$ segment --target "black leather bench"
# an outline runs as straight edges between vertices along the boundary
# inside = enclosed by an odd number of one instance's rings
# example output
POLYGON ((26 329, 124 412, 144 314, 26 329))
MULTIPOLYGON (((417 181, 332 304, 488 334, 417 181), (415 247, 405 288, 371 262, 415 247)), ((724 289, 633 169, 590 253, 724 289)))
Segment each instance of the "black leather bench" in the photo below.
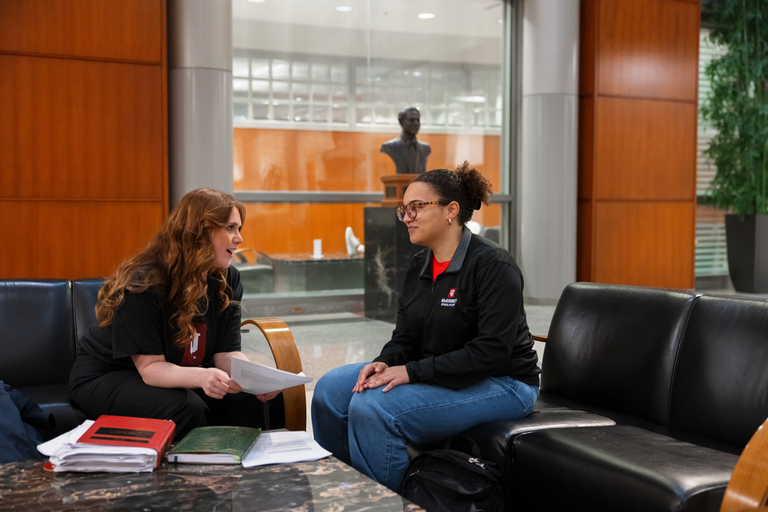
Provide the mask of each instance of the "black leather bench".
MULTIPOLYGON (((49 439, 74 428, 87 419, 84 412, 71 403, 68 383, 69 375, 77 353, 78 340, 95 321, 95 307, 103 279, 69 280, 0 280, 0 376, 0 380, 18 390, 38 404, 44 411, 52 414, 56 425, 44 435, 49 439)), ((270 402, 269 428, 287 428, 292 431, 306 429, 304 386, 286 391, 270 402)), ((277 368, 298 373, 301 369, 298 351, 290 332, 278 336, 266 331, 265 336, 273 352, 277 368)), ((264 325, 280 321, 276 319, 246 320, 262 330, 264 325)))
POLYGON ((486 457, 504 469, 506 509, 533 511, 717 511, 740 452, 768 415, 768 301, 731 296, 715 297, 679 291, 623 286, 580 283, 568 286, 560 298, 550 328, 543 359, 541 394, 534 413, 526 419, 483 424, 465 432, 477 441, 486 457))
POLYGON ((44 411, 52 413, 55 420, 55 427, 47 433, 47 438, 53 437, 78 425, 86 419, 85 414, 71 405, 68 383, 69 374, 76 355, 75 328, 73 309, 72 282, 65 280, 0 280, 0 350, 3 355, 0 359, 0 380, 17 389, 41 406, 44 411))

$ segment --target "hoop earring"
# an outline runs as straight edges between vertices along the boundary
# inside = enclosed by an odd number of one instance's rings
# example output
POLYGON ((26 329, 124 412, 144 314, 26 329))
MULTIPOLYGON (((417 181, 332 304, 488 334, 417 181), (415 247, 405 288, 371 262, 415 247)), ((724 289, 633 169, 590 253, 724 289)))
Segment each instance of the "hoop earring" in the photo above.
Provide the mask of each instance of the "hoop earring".
POLYGON ((448 218, 449 225, 452 225, 452 219, 450 218, 448 218))

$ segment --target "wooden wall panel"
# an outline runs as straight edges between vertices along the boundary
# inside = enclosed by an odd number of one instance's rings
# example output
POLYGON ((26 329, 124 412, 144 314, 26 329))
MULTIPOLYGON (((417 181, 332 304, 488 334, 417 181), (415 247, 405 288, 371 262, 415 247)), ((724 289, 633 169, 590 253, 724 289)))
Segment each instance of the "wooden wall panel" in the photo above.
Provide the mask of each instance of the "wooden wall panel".
POLYGON ((595 124, 596 150, 597 156, 594 162, 595 196, 599 199, 676 199, 693 200, 695 185, 696 117, 696 103, 654 101, 607 97, 598 97, 595 124))
POLYGON ((694 278, 694 262, 692 252, 694 241, 694 205, 689 202, 644 202, 640 203, 626 202, 597 202, 594 211, 594 272, 592 278, 594 282, 677 288, 690 288, 694 278))
MULTIPOLYGON (((389 133, 235 128, 233 137, 235 190, 313 190, 336 191, 382 191, 381 176, 395 174, 395 167, 390 157, 380 152, 381 145, 398 134, 389 133)), ((490 180, 496 190, 500 190, 500 137, 495 135, 433 134, 419 134, 418 139, 430 145, 432 151, 427 163, 428 169, 443 168, 454 168, 466 159, 490 180)))
POLYGON ((580 34, 579 57, 579 95, 592 95, 595 89, 596 67, 597 29, 598 0, 581 0, 580 9, 580 34))
POLYGON ((598 94, 693 101, 697 101, 698 61, 698 37, 700 25, 699 6, 695 4, 670 0, 601 0, 599 14, 597 64, 599 70, 597 80, 598 94))
POLYGON ((579 96, 579 133, 578 172, 579 176, 578 183, 578 195, 579 199, 591 199, 593 196, 593 189, 595 130, 595 101, 593 97, 589 96, 579 96))
MULTIPOLYGON (((377 204, 246 204, 246 219, 242 232, 244 241, 240 248, 253 248, 270 255, 284 254, 311 253, 313 239, 318 238, 323 239, 323 252, 346 253, 344 234, 347 226, 352 227, 355 234, 364 245, 364 210, 366 206, 377 207, 377 204)), ((487 207, 484 206, 472 216, 474 220, 485 226, 500 226, 501 208, 498 204, 487 207)))
POLYGON ((355 204, 247 204, 246 209, 246 220, 242 231, 243 241, 242 248, 254 248, 270 255, 303 253, 311 254, 313 250, 313 239, 323 239, 323 253, 346 253, 344 235, 346 227, 350 226, 359 238, 363 239, 363 205, 355 204))
MULTIPOLYGON (((395 137, 392 133, 260 129, 236 128, 233 136, 235 185, 237 190, 383 191, 381 176, 395 173, 394 164, 387 155, 380 153, 382 143, 395 137)), ((363 204, 254 204, 247 206, 248 216, 243 231, 245 247, 254 248, 268 254, 308 253, 312 251, 312 239, 322 238, 325 252, 345 252, 344 231, 348 225, 363 242, 363 204)), ((453 168, 466 159, 488 178, 496 190, 500 190, 500 137, 491 135, 419 134, 418 139, 429 144, 432 150, 427 168, 453 168)), ((476 211, 472 219, 486 226, 499 226, 501 217, 500 205, 493 205, 476 211)))
POLYGON ((162 68, 157 66, 5 55, 0 55, 0 97, 3 103, 0 107, 0 139, 6 142, 0 157, 0 197, 95 198, 137 198, 162 200, 164 166, 162 73, 162 68))
POLYGON ((3 0, 0 4, 0 51, 65 56, 70 57, 151 62, 160 64, 163 57, 165 24, 163 0, 3 0))
POLYGON ((118 262, 131 255, 144 245, 162 221, 167 213, 160 202, 109 202, 57 201, 22 201, 0 201, 0 245, 3 249, 0 259, 0 278, 61 278, 66 279, 107 276, 118 262))
POLYGON ((591 200, 584 200, 580 199, 578 202, 577 223, 577 281, 592 281, 593 267, 593 253, 592 249, 593 245, 592 235, 594 230, 592 225, 594 204, 591 200))
POLYGON ((580 47, 579 186, 577 279, 620 284, 689 288, 693 287, 697 84, 700 7, 697 1, 659 0, 582 0, 580 47))
POLYGON ((77 278, 105 276, 124 258, 137 251, 160 225, 168 212, 166 42, 166 16, 164 0, 7 0, 0 3, 0 231, 0 278, 77 278))

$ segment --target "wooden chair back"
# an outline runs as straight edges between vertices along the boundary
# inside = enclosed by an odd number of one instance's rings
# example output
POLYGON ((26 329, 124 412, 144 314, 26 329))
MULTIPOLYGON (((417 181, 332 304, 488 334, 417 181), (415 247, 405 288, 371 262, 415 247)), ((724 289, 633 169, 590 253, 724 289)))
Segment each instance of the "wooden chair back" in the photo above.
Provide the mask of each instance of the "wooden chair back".
POLYGON ((764 510, 768 496, 768 418, 757 430, 745 448, 737 462, 727 487, 721 507, 719 512, 733 512, 745 510, 764 510))
MULTIPOLYGON (((293 373, 298 373, 302 371, 300 356, 294 339, 287 325, 282 321, 276 318, 265 318, 261 319, 249 319, 242 322, 241 327, 250 324, 256 326, 265 336, 272 352, 277 369, 293 373)), ((285 413, 285 429, 292 431, 306 431, 306 395, 305 386, 301 385, 283 390, 285 413)))

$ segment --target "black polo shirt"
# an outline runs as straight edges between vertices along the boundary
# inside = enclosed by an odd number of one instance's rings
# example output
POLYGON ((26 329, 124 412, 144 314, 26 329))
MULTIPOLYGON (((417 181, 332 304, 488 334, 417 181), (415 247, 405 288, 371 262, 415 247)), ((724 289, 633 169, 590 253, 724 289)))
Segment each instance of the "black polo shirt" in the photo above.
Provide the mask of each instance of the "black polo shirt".
POLYGON ((509 376, 531 385, 539 385, 538 359, 528 327, 523 302, 523 279, 521 271, 510 254, 498 245, 472 233, 465 227, 458 247, 447 269, 433 281, 431 272, 432 252, 426 249, 416 254, 411 260, 405 277, 396 325, 392 337, 375 360, 393 365, 405 365, 411 382, 422 382, 440 385, 452 389, 461 389, 491 377, 509 376))

